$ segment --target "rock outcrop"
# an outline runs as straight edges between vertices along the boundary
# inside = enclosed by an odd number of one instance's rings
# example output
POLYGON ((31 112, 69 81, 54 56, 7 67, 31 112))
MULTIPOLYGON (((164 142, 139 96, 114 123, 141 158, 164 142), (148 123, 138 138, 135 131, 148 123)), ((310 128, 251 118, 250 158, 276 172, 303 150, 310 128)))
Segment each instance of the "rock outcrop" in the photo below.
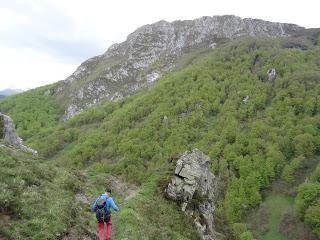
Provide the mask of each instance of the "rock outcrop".
POLYGON ((1 113, 0 112, 0 117, 2 121, 2 126, 0 126, 2 129, 3 134, 2 138, 3 138, 5 142, 11 145, 18 147, 22 150, 26 152, 33 153, 31 154, 36 155, 38 154, 36 150, 33 149, 28 147, 23 144, 23 140, 18 136, 15 129, 15 125, 12 119, 8 116, 1 113))
POLYGON ((216 234, 214 228, 214 220, 215 202, 217 190, 217 180, 210 170, 210 158, 197 149, 195 149, 191 152, 186 152, 178 159, 175 171, 174 176, 165 191, 169 198, 181 203, 182 210, 194 220, 194 224, 202 239, 209 240, 215 239, 216 234))
POLYGON ((90 205, 90 201, 89 200, 84 194, 80 193, 76 193, 75 197, 75 201, 86 205, 90 205))
POLYGON ((272 68, 267 71, 268 79, 270 82, 274 83, 275 80, 277 75, 276 76, 276 72, 275 68, 272 68))
POLYGON ((176 21, 172 22, 160 21, 153 24, 142 26, 128 36, 126 41, 119 44, 112 45, 104 54, 92 58, 86 61, 79 66, 76 71, 58 86, 55 91, 56 96, 65 102, 65 114, 64 119, 66 120, 78 114, 88 107, 94 106, 103 100, 116 101, 134 93, 139 89, 150 86, 167 72, 175 68, 183 55, 200 48, 203 49, 211 49, 216 47, 227 40, 243 36, 266 36, 270 37, 287 36, 304 28, 292 24, 274 23, 256 19, 242 19, 239 17, 231 15, 225 16, 204 17, 194 20, 176 21))
POLYGON ((244 100, 242 100, 244 104, 247 104, 249 102, 249 98, 251 98, 247 95, 242 99, 244 100))

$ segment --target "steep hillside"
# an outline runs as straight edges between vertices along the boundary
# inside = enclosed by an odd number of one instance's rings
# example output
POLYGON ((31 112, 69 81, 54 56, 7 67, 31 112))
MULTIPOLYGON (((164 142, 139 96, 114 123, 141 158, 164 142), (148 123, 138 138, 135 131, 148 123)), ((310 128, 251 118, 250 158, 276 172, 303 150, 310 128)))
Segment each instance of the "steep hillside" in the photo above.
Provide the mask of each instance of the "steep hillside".
POLYGON ((76 184, 73 177, 66 171, 55 167, 44 160, 36 158, 18 149, 7 146, 0 140, 0 183, 1 187, 0 196, 0 239, 20 239, 24 238, 37 239, 55 239, 56 233, 62 232, 66 230, 72 220, 73 203, 73 195, 71 190, 76 184))
POLYGON ((53 92, 63 106, 65 111, 64 119, 68 119, 79 113, 85 109, 94 106, 102 100, 116 101, 134 93, 140 89, 150 86, 168 72, 176 68, 179 62, 186 54, 196 50, 211 49, 216 47, 228 40, 245 36, 267 36, 272 37, 287 36, 304 29, 292 24, 273 23, 255 19, 242 19, 233 15, 225 16, 203 17, 195 20, 168 22, 162 21, 149 25, 145 25, 129 35, 126 41, 119 44, 113 44, 104 54, 92 58, 82 63, 74 73, 64 81, 61 82, 53 92))
MULTIPOLYGON (((154 87, 117 102, 108 102, 96 108, 87 110, 68 121, 61 123, 53 121, 48 125, 38 127, 39 131, 34 131, 27 141, 29 145, 53 160, 45 164, 69 173, 70 179, 76 179, 77 186, 65 193, 69 196, 79 193, 91 200, 108 184, 115 187, 115 200, 121 203, 122 212, 114 215, 115 237, 121 239, 198 239, 191 222, 179 210, 178 206, 164 197, 163 188, 169 181, 175 164, 172 156, 196 147, 211 157, 212 170, 221 180, 223 184, 216 210, 216 230, 221 233, 221 239, 253 239, 252 234, 248 228, 242 221, 244 216, 255 209, 263 200, 261 191, 269 188, 274 180, 282 176, 294 177, 295 162, 311 160, 320 153, 319 123, 320 67, 319 31, 315 30, 289 38, 274 39, 266 38, 248 38, 234 41, 212 50, 207 57, 199 59, 189 66, 166 76, 156 83, 154 87), (132 189, 135 189, 136 194, 131 195, 132 189), (120 186, 126 186, 125 192, 120 186)), ((81 231, 89 235, 96 231, 94 218, 89 212, 88 206, 84 204, 72 213, 77 221, 70 223, 66 229, 58 228, 47 234, 53 238, 70 230, 81 231)), ((4 225, 2 231, 12 238, 17 235, 27 237, 36 236, 37 230, 30 225, 25 225, 25 229, 9 228, 14 223, 10 220, 8 225, 4 225)), ((34 97, 42 100, 42 104, 54 105, 42 89, 34 97)), ((47 111, 34 109, 34 114, 47 114, 48 119, 56 119, 57 111, 47 111)), ((17 114, 14 105, 6 110, 17 114)), ((34 221, 41 221, 41 215, 36 215, 34 221)), ((15 96, 22 101, 25 95, 15 96)), ((70 219, 63 219, 62 224, 66 224, 70 219)), ((64 185, 57 180, 55 186, 64 185)), ((30 123, 25 130, 33 129, 30 123)), ((311 204, 312 209, 319 207, 315 204, 311 204)), ((10 102, 15 103, 15 98, 11 98, 10 102)), ((311 225, 315 222, 307 220, 311 225)), ((0 104, 1 112, 4 105, 0 104)), ((55 211, 61 211, 58 206, 55 211)), ((36 124, 40 120, 35 118, 36 124)))
POLYGON ((37 134, 40 130, 45 131, 49 128, 58 124, 59 120, 63 113, 63 109, 58 104, 55 98, 51 94, 51 93, 58 83, 54 84, 27 91, 13 96, 9 96, 4 99, 1 103, 0 112, 5 113, 12 117, 16 125, 16 129, 19 135, 22 139, 26 140, 37 134))

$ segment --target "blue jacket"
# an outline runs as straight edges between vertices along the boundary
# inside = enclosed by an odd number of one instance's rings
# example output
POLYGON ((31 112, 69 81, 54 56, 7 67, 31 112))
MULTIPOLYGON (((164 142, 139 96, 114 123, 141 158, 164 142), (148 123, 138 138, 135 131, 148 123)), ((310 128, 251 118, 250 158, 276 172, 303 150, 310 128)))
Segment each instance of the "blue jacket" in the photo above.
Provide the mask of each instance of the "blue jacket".
MULTIPOLYGON (((116 211, 119 211, 119 208, 118 207, 114 202, 112 198, 113 197, 108 197, 107 194, 103 193, 105 194, 100 195, 106 199, 106 207, 109 211, 110 209, 111 208, 116 211)), ((97 209, 97 200, 101 197, 98 197, 95 201, 95 202, 92 207, 92 211, 95 212, 97 209)))

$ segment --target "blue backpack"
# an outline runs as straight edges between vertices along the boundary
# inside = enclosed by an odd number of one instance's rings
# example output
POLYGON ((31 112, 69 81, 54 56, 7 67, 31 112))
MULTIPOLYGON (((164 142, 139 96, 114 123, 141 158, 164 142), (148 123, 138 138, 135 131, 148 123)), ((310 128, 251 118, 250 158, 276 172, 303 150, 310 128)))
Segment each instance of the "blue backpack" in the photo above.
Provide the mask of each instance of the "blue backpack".
POLYGON ((107 208, 106 199, 106 198, 102 196, 101 195, 97 201, 96 217, 99 222, 108 222, 110 221, 111 213, 109 209, 107 208))

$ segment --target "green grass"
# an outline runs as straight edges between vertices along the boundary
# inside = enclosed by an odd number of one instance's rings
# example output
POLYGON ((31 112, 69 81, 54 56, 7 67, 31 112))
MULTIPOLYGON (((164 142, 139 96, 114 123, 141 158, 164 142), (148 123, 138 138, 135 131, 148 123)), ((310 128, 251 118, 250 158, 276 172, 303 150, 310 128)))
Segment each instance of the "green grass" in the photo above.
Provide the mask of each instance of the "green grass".
POLYGON ((23 239, 27 238, 38 239, 55 239, 56 234, 66 231, 72 219, 73 203, 73 190, 76 183, 73 178, 69 173, 62 169, 58 170, 54 165, 40 158, 36 158, 15 148, 2 146, 0 149, 0 181, 1 185, 0 198, 0 211, 11 218, 12 220, 0 225, 0 235, 4 236, 8 239, 23 239))
POLYGON ((288 210, 288 209, 293 207, 294 201, 295 200, 291 197, 286 196, 278 194, 274 194, 267 197, 267 198, 263 204, 267 208, 268 214, 268 223, 269 221, 268 227, 269 231, 261 238, 264 240, 290 240, 287 238, 279 232, 279 227, 284 215, 288 210))
POLYGON ((117 239, 172 239, 199 240, 198 236, 193 228, 187 227, 190 225, 189 218, 181 214, 181 209, 179 205, 170 201, 163 201, 162 195, 164 190, 157 186, 159 181, 158 176, 149 178, 148 183, 144 184, 136 197, 129 201, 123 206, 119 214, 114 214, 115 224, 117 229, 115 237, 117 239))

